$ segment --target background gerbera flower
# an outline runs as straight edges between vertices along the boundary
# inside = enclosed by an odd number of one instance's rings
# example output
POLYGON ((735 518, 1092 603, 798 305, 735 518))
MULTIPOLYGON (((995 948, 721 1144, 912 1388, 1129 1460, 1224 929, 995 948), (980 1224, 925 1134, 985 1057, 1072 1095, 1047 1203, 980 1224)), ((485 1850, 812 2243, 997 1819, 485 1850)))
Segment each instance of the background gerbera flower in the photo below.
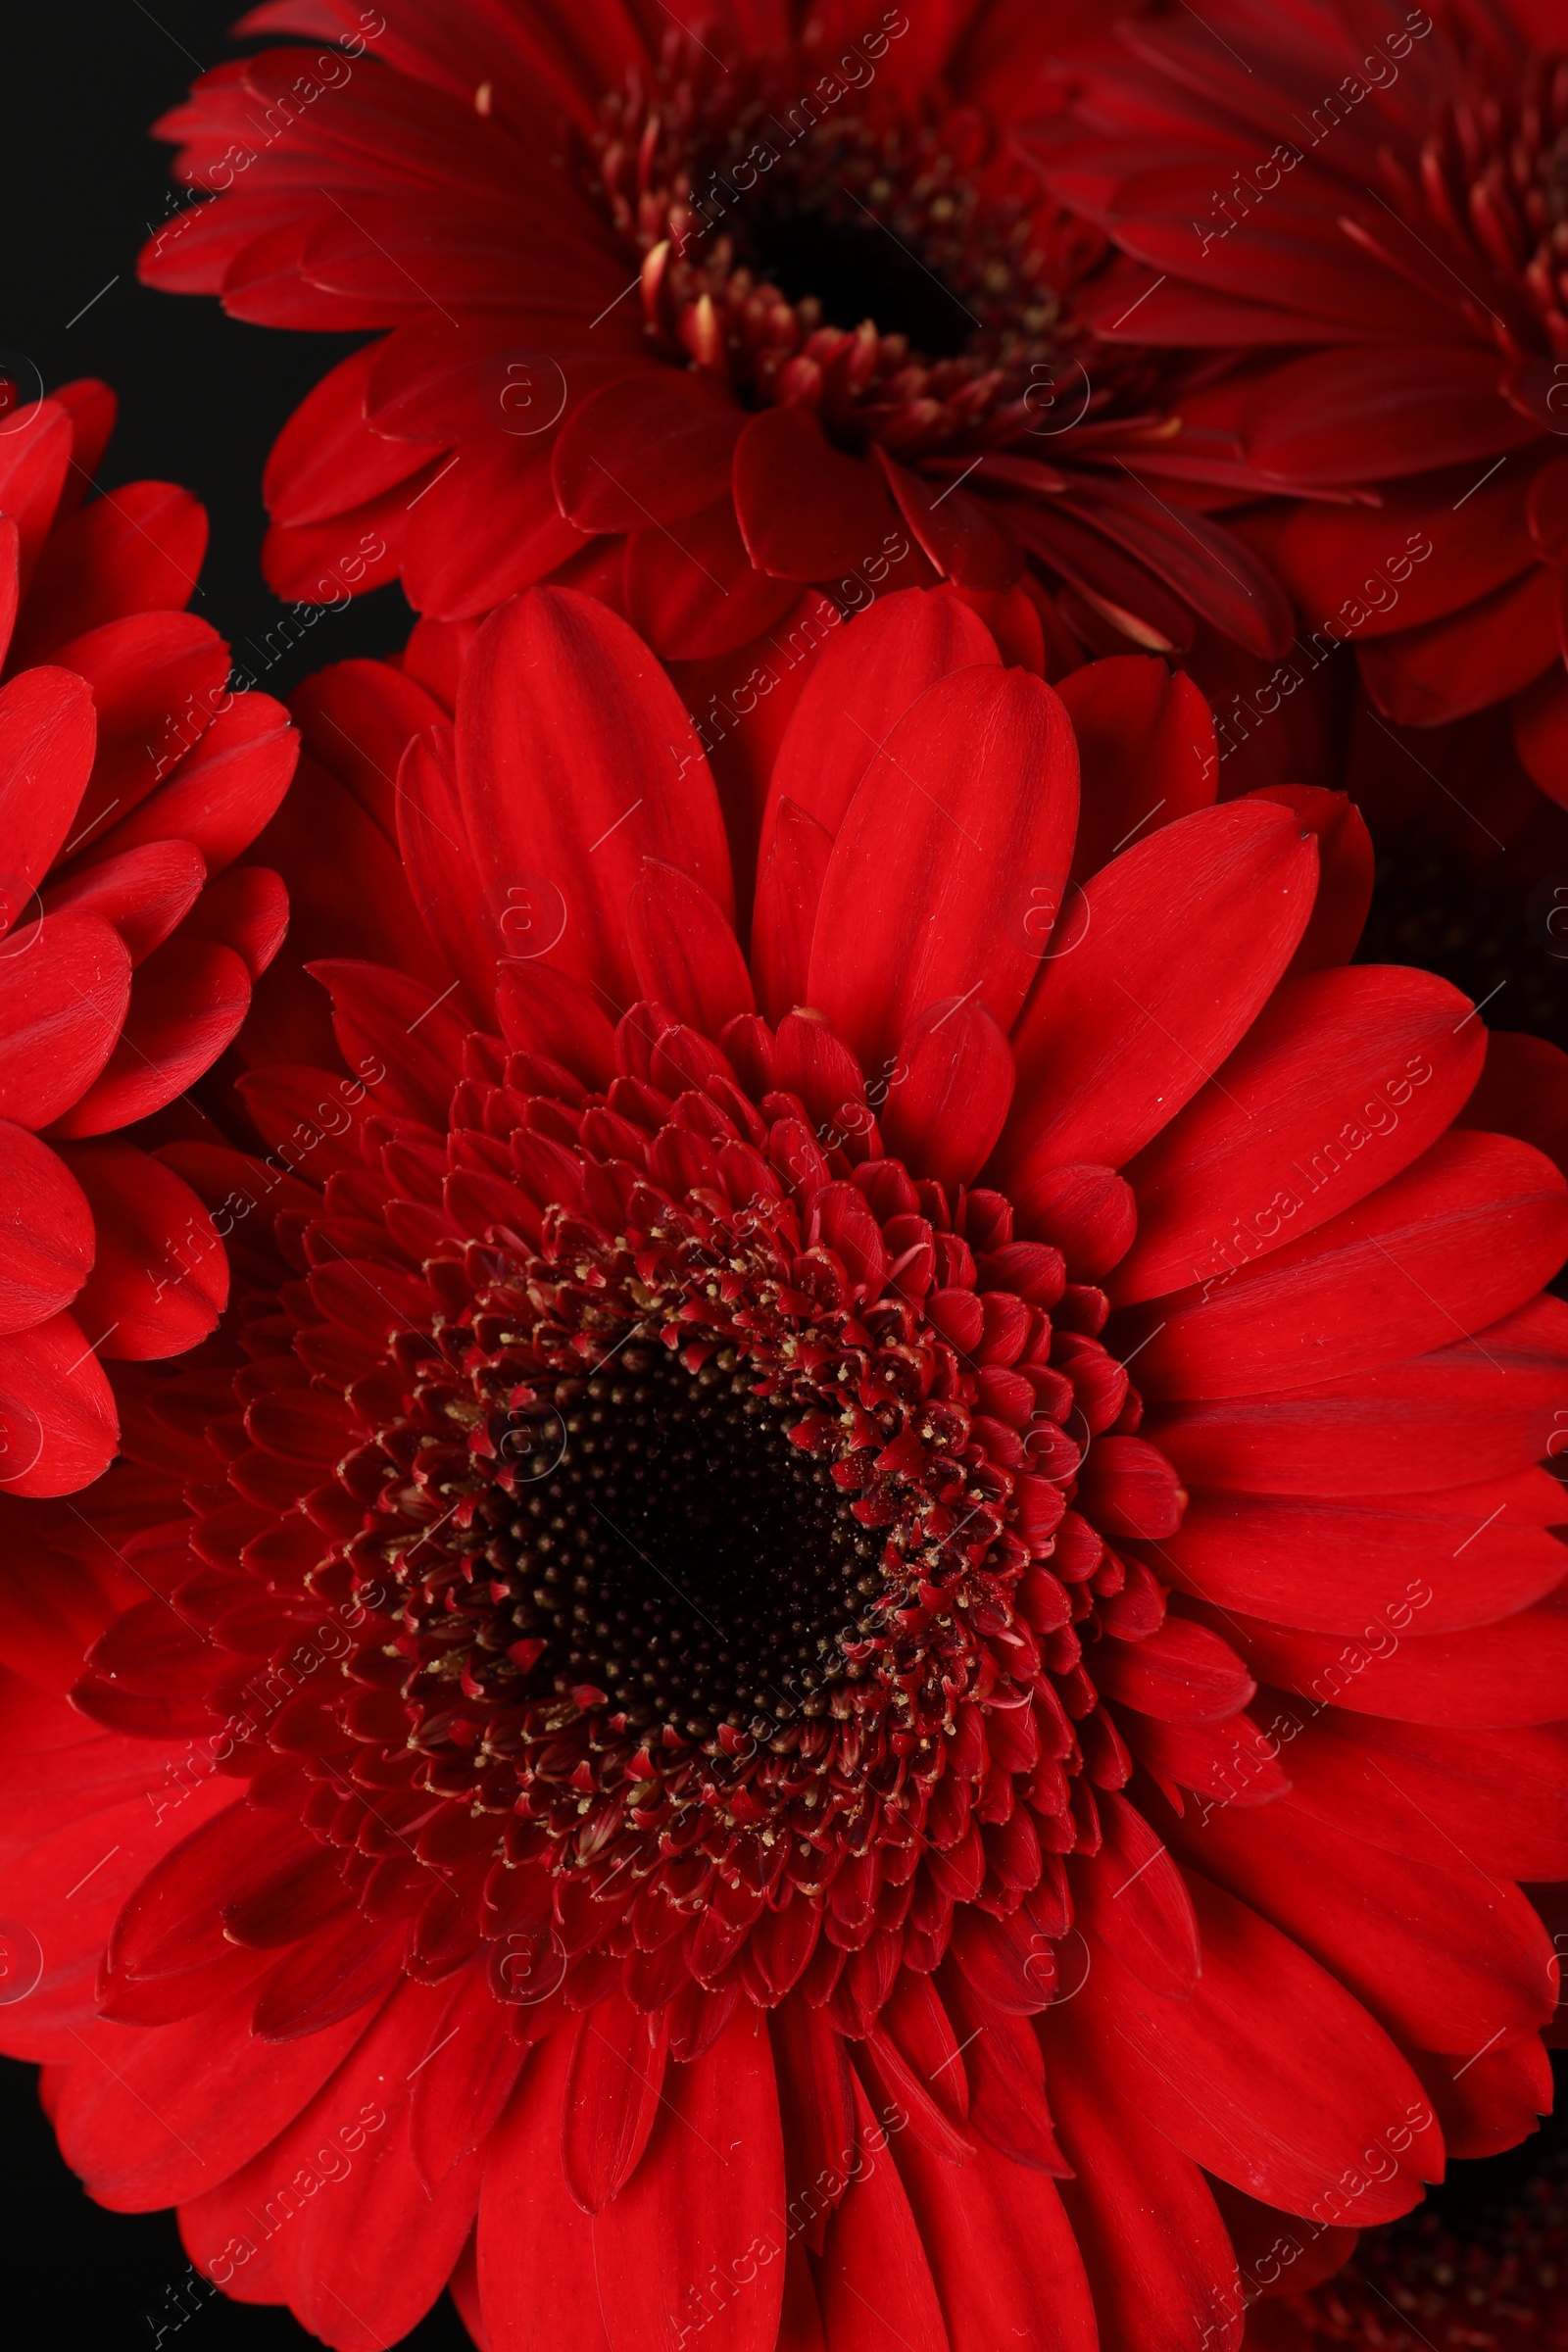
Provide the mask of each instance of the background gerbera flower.
POLYGON ((1313 0, 1279 11, 1228 0, 1202 16, 1169 7, 1121 28, 1117 52, 1101 54, 1080 78, 1075 124, 1040 142, 1052 187, 1115 240, 1125 258, 1096 286, 1093 319, 1109 340, 1250 357, 1252 369, 1186 410, 1192 421, 1235 430, 1250 465, 1296 494, 1246 530, 1294 592, 1305 646, 1349 641, 1376 710, 1402 725, 1426 728, 1503 705, 1519 760, 1543 791, 1568 804, 1568 698, 1560 621, 1568 428, 1568 89, 1560 10, 1532 0, 1411 8, 1313 0))
POLYGON ((913 5, 859 22, 837 8, 719 7, 684 23, 618 1, 580 26, 525 0, 487 10, 358 9, 334 3, 255 10, 240 28, 337 40, 344 49, 274 48, 209 73, 159 127, 180 146, 176 176, 213 201, 177 216, 143 253, 144 278, 169 290, 218 292, 234 316, 272 325, 390 329, 328 374, 283 431, 269 469, 269 576, 281 593, 310 598, 324 550, 372 532, 420 612, 472 617, 546 575, 568 579, 619 605, 664 659, 729 655, 791 620, 808 584, 952 580, 986 599, 1018 654, 1048 645, 1055 671, 1095 650, 1190 649, 1201 622, 1262 655, 1289 642, 1289 608, 1266 566, 1202 510, 1195 483, 1231 482, 1239 450, 1229 430, 1188 431, 1167 363, 1089 345, 1080 303, 1106 257, 1103 238, 1050 201, 1014 131, 1051 91, 1054 54, 1083 34, 1086 10, 913 5))
POLYGON ((115 418, 108 387, 84 380, 27 406, 9 405, 0 430, 0 1491, 17 1497, 60 1494, 93 1481, 115 1453, 118 1419, 104 1361, 176 1354, 212 1331, 227 1293, 224 1253, 201 1200, 172 1170, 120 1134, 177 1099, 231 1042, 284 928, 287 901, 275 871, 233 862, 275 810, 292 773, 295 738, 280 704, 227 694, 228 649, 208 623, 184 612, 206 546, 206 514, 187 492, 142 480, 83 503, 115 418))
POLYGON ((86 1506, 106 1540, 90 1559, 37 1507, 33 1607, 0 1616, 9 1908, 37 1944, 37 1985, 2 2013, 6 2048, 38 2059, 63 2150, 107 2205, 174 2204, 200 2269, 353 2350, 397 2338, 447 2283, 489 2352, 562 2344, 983 2348, 1031 2332, 1065 2347, 1237 2344, 1244 2320, 1237 2253, 1301 2214, 1322 2267, 1415 2201, 1450 2147, 1523 2134, 1545 2098, 1552 1946, 1517 1882, 1564 1875, 1562 1556, 1547 1475, 1568 1308, 1536 1295, 1568 1245, 1568 1185, 1508 1129, 1508 1051, 1439 979, 1343 963, 1366 906, 1366 838, 1342 800, 1305 791, 1213 807, 1213 737, 1193 687, 1141 659, 1078 671, 1061 696, 1015 667, 950 592, 890 598, 824 656, 779 749, 748 921, 708 763, 660 665, 601 602, 541 588, 490 618, 462 665, 454 722, 411 673, 352 663, 307 696, 315 858, 291 800, 274 828, 336 1040, 319 1065, 295 943, 244 1050, 259 1148, 165 1147, 228 1234, 235 1299, 195 1357, 124 1381, 125 1453, 86 1506))

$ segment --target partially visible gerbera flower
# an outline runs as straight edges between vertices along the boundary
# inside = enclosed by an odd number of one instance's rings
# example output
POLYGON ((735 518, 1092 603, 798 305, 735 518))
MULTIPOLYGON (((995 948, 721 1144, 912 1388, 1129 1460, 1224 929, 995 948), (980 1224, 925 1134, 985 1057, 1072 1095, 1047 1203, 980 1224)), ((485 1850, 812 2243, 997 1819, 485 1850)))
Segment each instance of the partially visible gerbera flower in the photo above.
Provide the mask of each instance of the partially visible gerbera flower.
POLYGON ((210 72, 159 127, 180 145, 177 177, 212 200, 172 218, 143 255, 149 283, 219 294, 232 315, 273 325, 391 329, 332 371, 287 425, 268 469, 270 577, 280 592, 310 598, 334 548, 373 531, 386 553, 366 580, 397 574, 420 612, 472 617, 546 575, 568 578, 618 605, 665 660, 730 654, 789 620, 808 585, 952 581, 992 600, 1014 645, 1052 648, 1054 673, 1094 649, 1188 649, 1200 620, 1264 656, 1290 641, 1288 601, 1253 553, 1206 515, 1194 485, 1237 478, 1235 434, 1185 427, 1175 368, 1091 343, 1080 311, 1107 256, 1103 237, 1050 201, 1014 131, 1051 90, 1054 52, 1081 33, 1086 10, 914 1, 858 19, 836 7, 720 5, 676 18, 616 0, 580 27, 534 0, 435 14, 408 0, 361 13, 351 0, 273 0, 239 27, 339 41, 341 49, 275 48, 210 72))
POLYGON ((294 943, 240 1088, 265 1149, 165 1148, 229 1234, 236 1298, 195 1357, 122 1371, 126 1455, 82 1507, 108 1539, 91 1559, 40 1521, 33 1607, 0 1616, 8 1912, 37 1952, 34 1989, 0 2011, 6 2048, 39 2058, 62 2146, 99 2199, 124 2210, 173 2203, 200 2270, 353 2352, 398 2339, 448 2282, 487 2352, 712 2343, 736 2352, 1235 2347, 1245 2311, 1235 2252, 1297 2214, 1330 2268, 1358 2225, 1392 2220, 1476 2131, 1521 2136, 1545 2099, 1552 1946, 1516 1882, 1564 1874, 1564 1569, 1548 1452, 1568 1360, 1568 1307, 1536 1295, 1568 1247, 1568 1186, 1528 1143, 1454 1125, 1494 1047, 1456 992, 1425 974, 1344 965, 1366 906, 1365 837, 1342 800, 1308 791, 1213 807, 1213 734, 1193 687, 1148 659, 1083 668, 1055 696, 946 591, 888 599, 823 657, 778 752, 745 953, 724 825, 701 746, 657 662, 600 602, 541 588, 491 617, 463 664, 453 726, 409 673, 351 663, 306 698, 318 765, 285 859, 338 1041, 320 1067, 268 1050, 312 1032, 294 943))
POLYGON ((1295 593, 1306 648, 1352 642, 1367 689, 1384 716, 1421 728, 1506 704, 1519 756, 1542 790, 1568 804, 1568 704, 1560 617, 1568 514, 1568 72, 1561 11, 1544 0, 1436 0, 1430 9, 1387 0, 1304 0, 1284 10, 1226 0, 1201 14, 1171 6, 1122 28, 1119 47, 1083 71, 1073 126, 1043 130, 1038 148, 1054 190, 1105 229, 1125 257, 1095 288, 1093 321, 1113 343, 1247 356, 1254 367, 1190 409, 1190 420, 1236 431, 1253 467, 1300 496, 1263 515, 1250 534, 1295 593))
POLYGON ((107 387, 81 381, 27 405, 10 385, 0 432, 0 1495, 58 1495, 96 1479, 115 1451, 118 1423, 103 1359, 145 1359, 180 1352, 211 1331, 227 1296, 225 1258, 207 1212, 188 1185, 130 1142, 107 1140, 174 1101, 230 1043, 283 931, 287 903, 275 872, 231 863, 272 814, 292 774, 295 740, 283 708, 267 697, 227 695, 228 650, 209 623, 184 612, 206 547, 206 514, 176 486, 142 480, 83 503, 115 417, 107 387))

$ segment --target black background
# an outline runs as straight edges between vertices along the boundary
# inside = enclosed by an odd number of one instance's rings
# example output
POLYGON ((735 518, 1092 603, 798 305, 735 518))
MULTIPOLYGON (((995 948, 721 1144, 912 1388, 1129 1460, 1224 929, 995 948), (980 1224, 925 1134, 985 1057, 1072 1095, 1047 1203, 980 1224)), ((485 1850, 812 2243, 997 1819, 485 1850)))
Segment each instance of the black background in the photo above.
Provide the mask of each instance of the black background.
MULTIPOLYGON (((121 397, 120 422, 100 477, 106 487, 147 476, 184 484, 208 507, 213 535, 194 607, 243 655, 247 638, 261 640, 285 611, 261 578, 262 468, 273 436, 304 392, 360 338, 282 334, 226 319, 215 301, 156 295, 135 282, 137 249, 166 213, 169 150, 148 137, 148 124, 182 97, 198 71, 235 53, 225 30, 235 12, 212 0, 24 1, 7 12, 0 143, 4 251, 0 351, 38 369, 45 388, 87 374, 108 380, 121 397)), ((122 2217, 95 2207, 61 2161, 36 2098, 34 2070, 0 2060, 0 2179, 3 2188, 5 2343, 21 2352, 147 2352, 164 2325, 164 2352, 279 2351, 317 2341, 282 2310, 240 2306, 197 2288, 171 2215, 122 2217)), ((396 649, 411 623, 400 590, 387 589, 330 612, 267 674, 268 690, 279 694, 325 662, 396 649)), ((406 2342, 423 2352, 456 2352, 470 2341, 446 2301, 406 2342)))

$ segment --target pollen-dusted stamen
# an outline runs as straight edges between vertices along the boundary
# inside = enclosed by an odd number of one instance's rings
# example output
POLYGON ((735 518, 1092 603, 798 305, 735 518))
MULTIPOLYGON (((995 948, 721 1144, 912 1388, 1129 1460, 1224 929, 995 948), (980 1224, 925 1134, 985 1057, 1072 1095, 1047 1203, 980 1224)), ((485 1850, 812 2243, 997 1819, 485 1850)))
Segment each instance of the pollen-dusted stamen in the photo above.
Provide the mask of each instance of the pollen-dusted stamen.
MULTIPOLYGON (((1085 338, 1071 318, 1071 290, 1103 257, 1103 240, 1052 204, 1027 165, 995 153, 981 121, 969 111, 916 115, 875 93, 846 93, 832 109, 737 64, 725 76, 701 51, 672 41, 661 74, 604 101, 601 131, 583 174, 640 265, 648 329, 667 355, 723 379, 748 405, 806 404, 846 447, 876 440, 906 457, 998 443, 1037 425, 1085 338)), ((1102 355, 1091 399, 1104 398, 1107 364, 1102 355)), ((1125 361, 1107 363, 1119 384, 1133 371, 1125 361)))

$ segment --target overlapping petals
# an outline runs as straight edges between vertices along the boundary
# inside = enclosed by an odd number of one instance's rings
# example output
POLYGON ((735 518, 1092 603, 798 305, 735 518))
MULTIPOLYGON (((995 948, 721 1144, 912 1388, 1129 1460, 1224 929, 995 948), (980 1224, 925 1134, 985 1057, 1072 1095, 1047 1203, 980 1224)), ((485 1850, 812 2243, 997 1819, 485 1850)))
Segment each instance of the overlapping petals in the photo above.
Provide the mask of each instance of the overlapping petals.
POLYGON ((176 1099, 230 1043, 283 932, 287 907, 276 872, 234 862, 276 808, 292 773, 295 740, 284 710, 266 697, 227 694, 228 651, 209 623, 184 612, 206 546, 206 514, 183 490, 145 480, 83 503, 115 416, 107 388, 83 381, 13 413, 0 443, 0 1493, 13 1497, 55 1495, 89 1484, 115 1453, 118 1416, 104 1361, 164 1358, 189 1348, 213 1329, 228 1293, 223 1250, 193 1190, 132 1140, 113 1140, 176 1099))

